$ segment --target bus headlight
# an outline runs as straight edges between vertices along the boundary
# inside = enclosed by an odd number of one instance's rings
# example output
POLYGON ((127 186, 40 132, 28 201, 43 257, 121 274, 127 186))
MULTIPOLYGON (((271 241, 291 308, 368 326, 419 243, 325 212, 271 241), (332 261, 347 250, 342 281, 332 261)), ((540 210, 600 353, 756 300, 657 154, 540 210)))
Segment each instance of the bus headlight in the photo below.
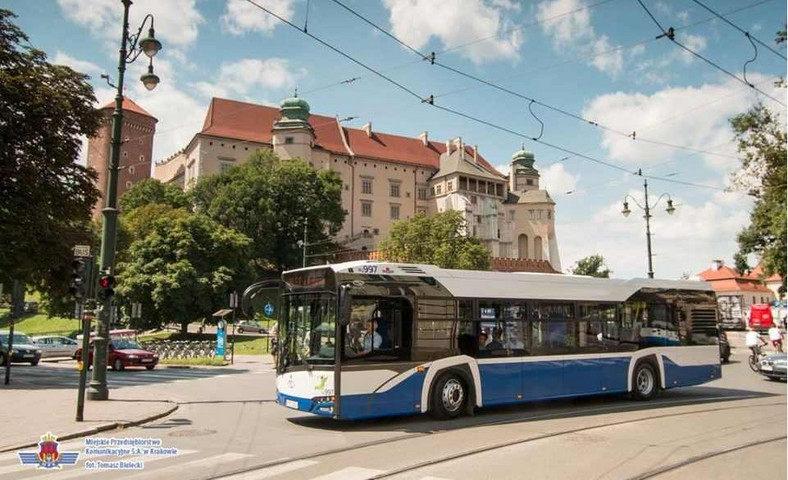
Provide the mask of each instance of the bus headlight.
POLYGON ((312 401, 317 404, 326 403, 333 403, 334 401, 334 396, 318 396, 312 398, 312 401))

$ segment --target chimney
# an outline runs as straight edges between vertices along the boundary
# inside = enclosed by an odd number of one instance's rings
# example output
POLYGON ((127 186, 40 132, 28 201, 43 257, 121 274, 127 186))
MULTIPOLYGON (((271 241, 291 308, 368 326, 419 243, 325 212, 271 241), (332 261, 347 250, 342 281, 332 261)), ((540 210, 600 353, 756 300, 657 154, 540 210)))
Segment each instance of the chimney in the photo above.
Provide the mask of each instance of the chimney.
POLYGON ((451 145, 452 147, 451 141, 447 140, 446 143, 446 153, 447 155, 451 154, 451 145))
POLYGON ((714 259, 712 263, 711 268, 713 271, 717 271, 721 269, 724 265, 724 261, 720 259, 714 259))
POLYGON ((464 160, 465 156, 465 151, 464 146, 462 142, 462 138, 460 137, 456 137, 452 142, 455 147, 459 150, 460 154, 460 159, 464 160))
POLYGON ((371 138, 373 134, 371 122, 367 122, 362 128, 366 133, 367 137, 371 138))
POLYGON ((419 137, 422 142, 424 146, 429 146, 428 133, 426 130, 419 135, 419 137))

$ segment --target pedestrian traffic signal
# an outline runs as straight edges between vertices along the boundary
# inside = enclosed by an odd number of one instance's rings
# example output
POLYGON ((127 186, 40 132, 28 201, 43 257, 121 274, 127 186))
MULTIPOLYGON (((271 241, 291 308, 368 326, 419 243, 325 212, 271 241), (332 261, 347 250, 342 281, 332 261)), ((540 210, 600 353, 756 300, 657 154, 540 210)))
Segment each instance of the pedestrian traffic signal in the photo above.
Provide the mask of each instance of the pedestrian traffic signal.
POLYGON ((80 299, 84 297, 87 292, 86 271, 87 261, 82 258, 75 258, 72 262, 72 266, 71 281, 69 289, 70 295, 76 299, 80 299))
POLYGON ((100 277, 98 282, 103 298, 107 299, 113 296, 115 292, 114 291, 115 284, 116 284, 114 276, 109 274, 102 274, 100 277))

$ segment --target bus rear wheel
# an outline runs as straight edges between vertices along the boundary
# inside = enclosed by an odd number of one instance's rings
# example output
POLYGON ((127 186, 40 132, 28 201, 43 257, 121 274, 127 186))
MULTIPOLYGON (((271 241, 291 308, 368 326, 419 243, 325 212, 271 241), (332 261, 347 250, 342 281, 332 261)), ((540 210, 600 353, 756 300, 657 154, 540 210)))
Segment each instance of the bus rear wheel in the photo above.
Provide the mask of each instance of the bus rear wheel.
POLYGON ((652 363, 645 361, 638 364, 635 369, 633 376, 632 389, 632 398, 639 400, 649 400, 655 397, 659 391, 658 377, 656 370, 652 363))
POLYGON ((440 377, 434 385, 432 392, 432 396, 430 406, 430 412, 433 417, 443 420, 452 419, 458 417, 464 410, 468 401, 468 392, 466 384, 461 377, 453 373, 446 373, 440 377))

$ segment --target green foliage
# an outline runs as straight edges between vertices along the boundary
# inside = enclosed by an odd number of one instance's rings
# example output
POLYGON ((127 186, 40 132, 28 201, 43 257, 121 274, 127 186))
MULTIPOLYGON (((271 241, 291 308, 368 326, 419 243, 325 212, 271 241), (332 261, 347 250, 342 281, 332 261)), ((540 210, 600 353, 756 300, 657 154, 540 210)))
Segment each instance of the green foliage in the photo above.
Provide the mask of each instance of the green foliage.
POLYGON ((786 229, 786 133, 782 122, 779 117, 764 106, 759 104, 746 113, 738 115, 731 120, 742 159, 742 169, 734 178, 735 184, 747 188, 749 195, 754 198, 754 206, 750 216, 750 225, 744 228, 738 235, 739 250, 742 255, 753 253, 760 257, 766 277, 776 273, 782 276, 784 291, 786 279, 786 237, 788 233, 786 229))
POLYGON ((175 209, 180 208, 185 209, 189 208, 190 204, 188 195, 175 185, 161 183, 159 180, 148 178, 136 183, 119 198, 119 205, 122 212, 129 212, 140 207, 152 204, 165 205, 175 209))
POLYGON ((735 266, 734 267, 737 272, 741 275, 747 275, 751 269, 749 265, 747 255, 739 251, 734 254, 734 262, 735 266))
POLYGON ((128 301, 142 303, 143 318, 132 326, 136 328, 157 328, 164 322, 178 322, 184 328, 188 323, 204 318, 211 320, 210 314, 226 305, 228 292, 234 289, 239 290, 250 283, 247 269, 250 243, 249 238, 233 230, 224 227, 202 214, 187 214, 180 210, 173 210, 171 215, 165 215, 154 221, 146 235, 132 243, 128 253, 128 260, 119 264, 118 284, 117 293, 128 301))
POLYGON ((490 254, 479 239, 465 236, 465 220, 460 212, 451 210, 431 216, 419 214, 409 219, 396 222, 387 237, 379 246, 385 260, 399 262, 432 264, 443 268, 477 270, 488 270, 490 266, 490 254))
MULTIPOLYGON (((54 317, 39 313, 37 314, 29 315, 15 321, 15 330, 32 336, 49 335, 61 335, 75 337, 81 330, 80 321, 72 318, 54 317)), ((10 317, 0 315, 0 329, 7 329, 10 321, 10 317)))
POLYGON ((9 285, 12 278, 55 296, 64 296, 68 288, 72 247, 77 244, 93 244, 89 225, 91 209, 100 194, 94 186, 95 172, 75 163, 81 149, 81 136, 93 136, 99 124, 100 115, 93 107, 95 97, 87 77, 67 67, 49 64, 44 53, 29 46, 28 38, 13 22, 15 15, 7 10, 0 9, 0 200, 0 282, 9 285))
POLYGON ((609 278, 612 272, 607 267, 603 256, 598 254, 594 254, 577 261, 574 266, 570 269, 571 273, 577 275, 585 275, 600 278, 609 278))
POLYGON ((313 244, 308 253, 313 254, 332 249, 330 238, 336 234, 344 221, 345 213, 341 205, 342 181, 335 172, 315 169, 302 160, 279 160, 273 152, 266 149, 255 152, 245 164, 234 167, 221 174, 200 180, 193 190, 193 198, 197 209, 223 225, 243 233, 252 240, 251 253, 254 269, 258 278, 268 271, 274 270, 278 271, 301 266, 302 250, 296 243, 303 238, 304 218, 307 224, 307 243, 313 244))

